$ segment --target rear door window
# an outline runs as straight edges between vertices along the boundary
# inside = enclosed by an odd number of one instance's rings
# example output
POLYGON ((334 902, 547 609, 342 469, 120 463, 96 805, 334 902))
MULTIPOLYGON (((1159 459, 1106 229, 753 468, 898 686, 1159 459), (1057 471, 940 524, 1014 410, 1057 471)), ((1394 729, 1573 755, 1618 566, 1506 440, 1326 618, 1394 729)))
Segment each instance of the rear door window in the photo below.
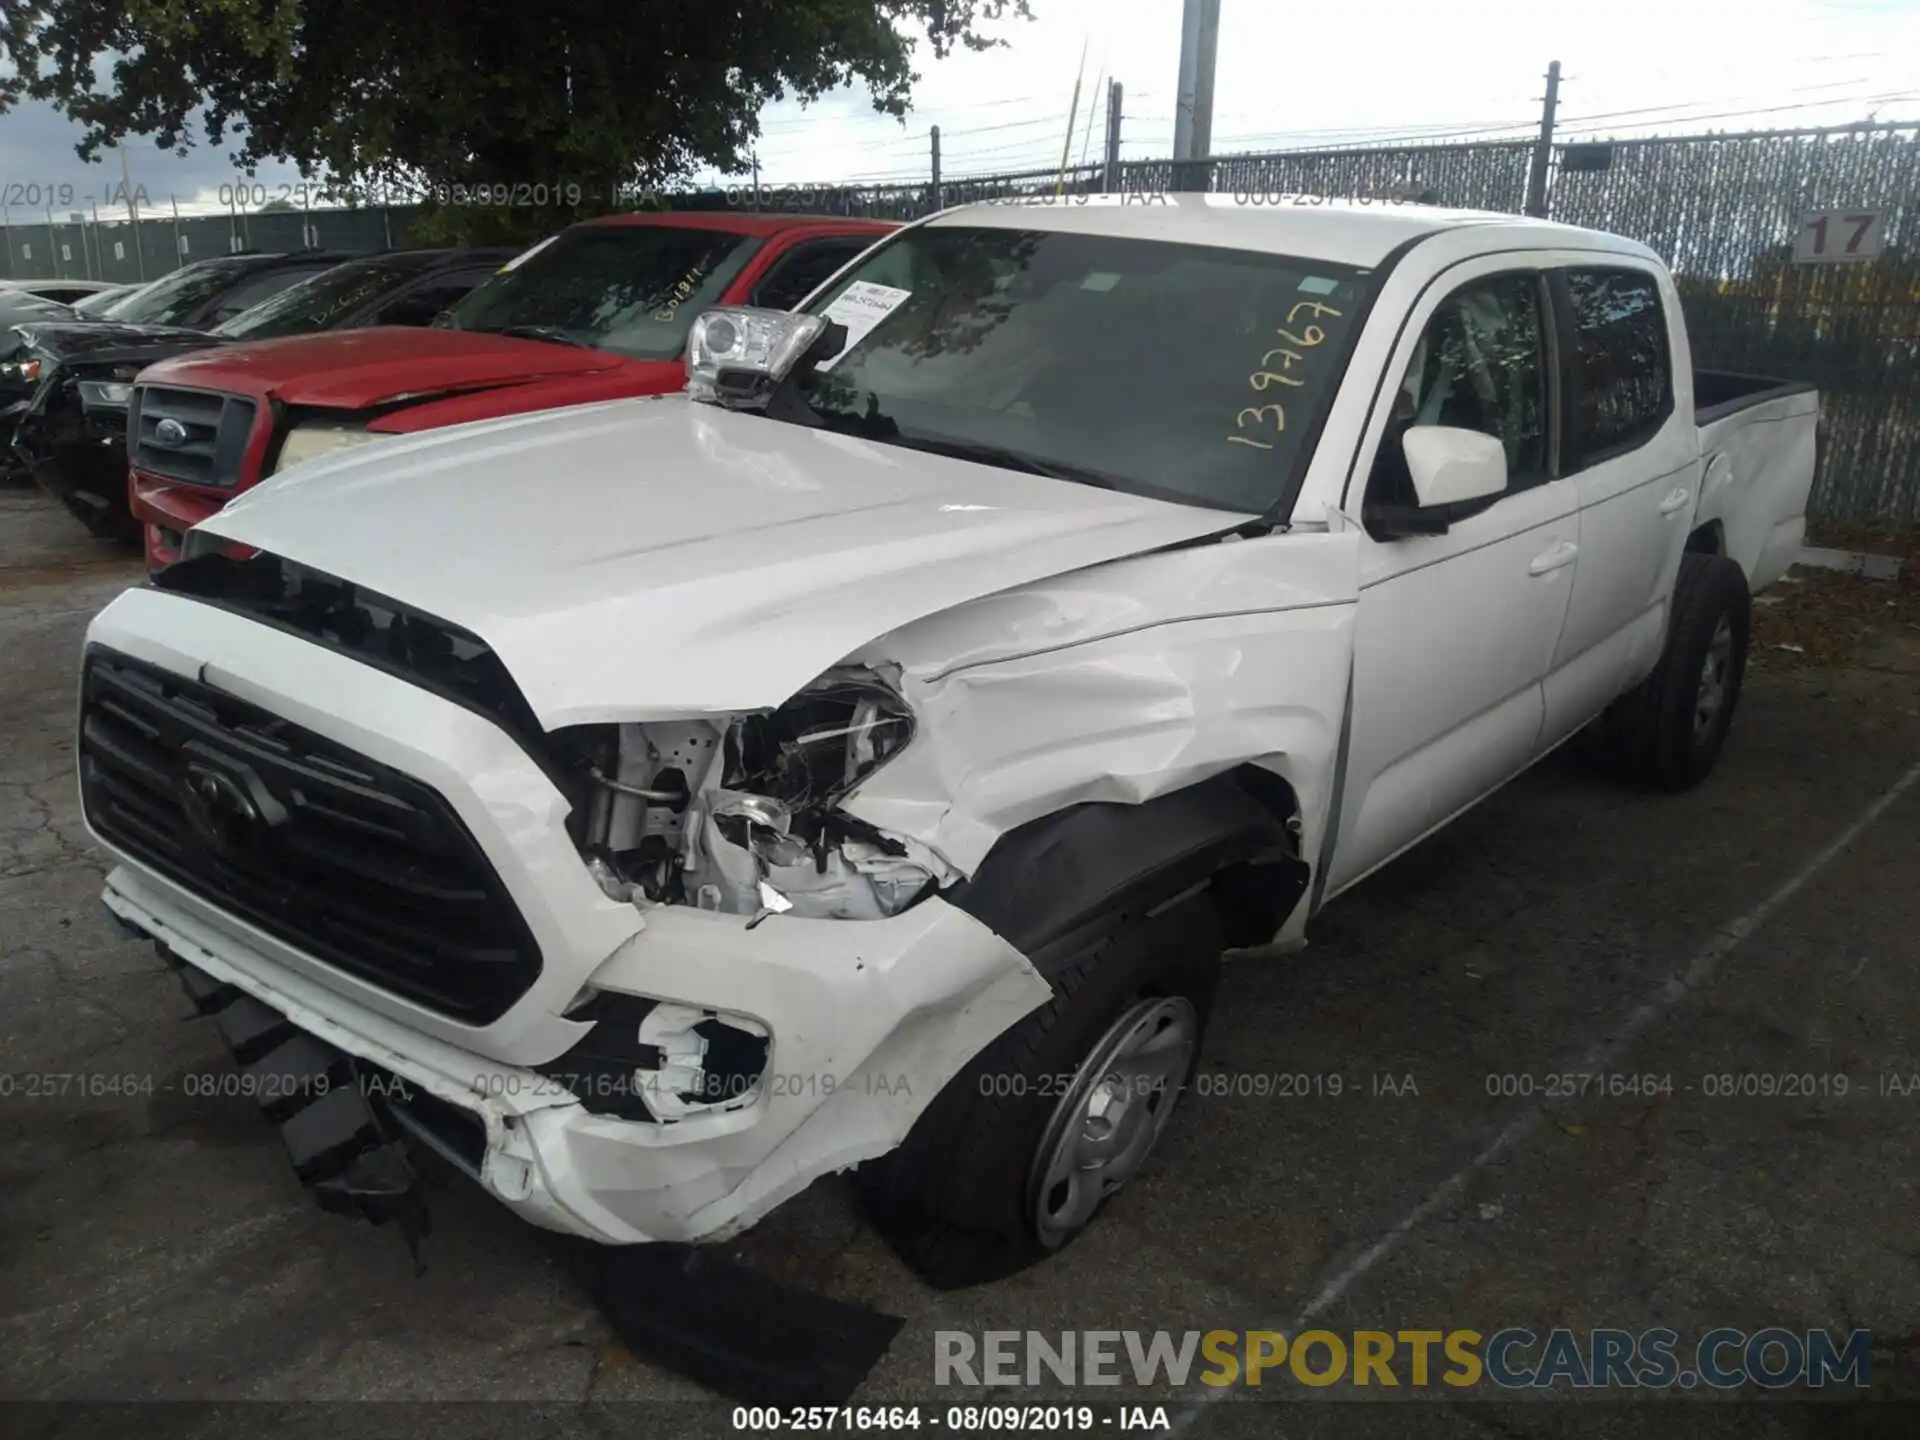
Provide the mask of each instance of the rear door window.
POLYGON ((1581 269, 1564 272, 1570 334, 1570 460, 1565 469, 1571 472, 1638 447, 1654 437, 1673 410, 1673 376, 1667 326, 1657 282, 1652 273, 1630 269, 1581 269))

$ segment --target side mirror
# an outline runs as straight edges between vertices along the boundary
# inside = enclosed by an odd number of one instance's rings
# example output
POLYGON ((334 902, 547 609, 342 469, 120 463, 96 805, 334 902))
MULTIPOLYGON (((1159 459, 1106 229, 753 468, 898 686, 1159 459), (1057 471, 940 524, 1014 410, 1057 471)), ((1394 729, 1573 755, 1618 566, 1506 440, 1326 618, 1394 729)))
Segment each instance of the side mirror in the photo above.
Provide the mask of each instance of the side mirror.
POLYGON ((1480 432, 1449 426, 1413 426, 1404 433, 1403 446, 1418 505, 1423 510, 1496 496, 1505 490, 1508 476, 1505 448, 1498 439, 1480 432))

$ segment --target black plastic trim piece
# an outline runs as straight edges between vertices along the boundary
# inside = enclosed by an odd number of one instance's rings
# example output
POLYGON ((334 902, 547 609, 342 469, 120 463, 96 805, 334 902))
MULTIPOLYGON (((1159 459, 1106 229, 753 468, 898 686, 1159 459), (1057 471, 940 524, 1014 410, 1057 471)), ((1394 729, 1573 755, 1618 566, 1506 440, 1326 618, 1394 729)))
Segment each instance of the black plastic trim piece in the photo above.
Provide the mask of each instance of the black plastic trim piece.
POLYGON ((1695 425, 1703 427, 1740 411, 1794 395, 1817 393, 1818 386, 1808 382, 1783 380, 1772 377, 1751 376, 1734 372, 1721 372, 1695 368, 1694 373, 1697 393, 1700 377, 1705 376, 1747 383, 1754 387, 1743 393, 1703 408, 1695 405, 1695 425))
POLYGON ((634 1351, 729 1398, 752 1404, 838 1406, 847 1402, 883 1356, 905 1320, 791 1286, 706 1250, 683 1244, 649 1244, 610 1248, 581 1243, 571 1246, 575 1270, 618 1337, 634 1351))
POLYGON ((1018 934, 1031 952, 1072 933, 1123 900, 1147 909, 1195 884, 1227 875, 1229 945, 1253 945, 1271 937, 1304 894, 1310 875, 1284 822, 1229 773, 1137 805, 1100 802, 1079 803, 1003 834, 972 876, 943 892, 944 899, 1002 935, 1018 934), (1270 915, 1232 915, 1256 892, 1270 897, 1270 915))
MULTIPOLYGON (((83 657, 78 755, 83 808, 100 837, 137 862, 320 961, 471 1025, 491 1024, 520 1001, 544 968, 538 943, 488 856, 444 797, 430 785, 207 684, 95 645, 83 657)), ((245 1049, 260 1023, 258 1009, 216 986, 196 999, 205 1014, 238 1004, 231 1042, 245 1049)))

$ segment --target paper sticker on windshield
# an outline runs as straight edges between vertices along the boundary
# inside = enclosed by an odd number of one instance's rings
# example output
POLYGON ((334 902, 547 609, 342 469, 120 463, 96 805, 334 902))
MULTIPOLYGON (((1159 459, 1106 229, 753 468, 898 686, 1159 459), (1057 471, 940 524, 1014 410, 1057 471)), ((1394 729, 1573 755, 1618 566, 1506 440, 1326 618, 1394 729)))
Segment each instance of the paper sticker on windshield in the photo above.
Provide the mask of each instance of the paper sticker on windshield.
POLYGON ((1298 292, 1317 295, 1334 294, 1338 287, 1338 280, 1326 277, 1306 276, 1297 285, 1298 292))
POLYGON ((503 264, 496 273, 501 274, 511 273, 558 238, 557 234, 539 242, 503 264))
POLYGON ((818 370, 826 370, 855 346, 876 326, 910 297, 911 290, 857 280, 823 312, 824 317, 846 327, 847 342, 839 354, 817 365, 818 370))

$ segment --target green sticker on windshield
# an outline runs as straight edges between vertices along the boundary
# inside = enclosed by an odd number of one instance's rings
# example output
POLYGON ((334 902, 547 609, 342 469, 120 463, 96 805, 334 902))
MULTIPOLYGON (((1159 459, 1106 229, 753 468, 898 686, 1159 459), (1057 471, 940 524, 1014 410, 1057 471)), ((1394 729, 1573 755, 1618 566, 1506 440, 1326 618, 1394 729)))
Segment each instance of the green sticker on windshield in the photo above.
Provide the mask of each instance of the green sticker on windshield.
POLYGON ((1298 292, 1316 295, 1325 295, 1334 293, 1338 287, 1338 281, 1331 278, 1315 276, 1306 276, 1297 285, 1298 292))
POLYGON ((1121 278, 1120 274, 1109 272, 1089 272, 1084 279, 1080 289, 1101 292, 1109 291, 1115 287, 1121 278))

